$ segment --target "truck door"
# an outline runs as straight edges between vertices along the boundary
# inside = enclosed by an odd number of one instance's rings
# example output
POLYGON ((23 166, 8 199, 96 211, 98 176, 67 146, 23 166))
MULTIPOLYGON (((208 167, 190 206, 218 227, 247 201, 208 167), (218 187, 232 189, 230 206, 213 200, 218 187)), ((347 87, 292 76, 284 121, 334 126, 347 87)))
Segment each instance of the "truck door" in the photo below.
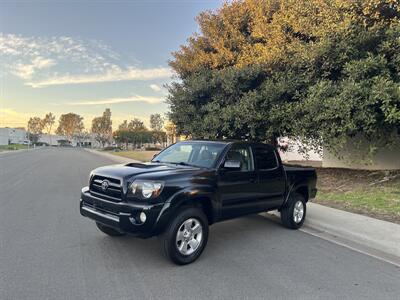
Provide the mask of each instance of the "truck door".
POLYGON ((239 144, 233 146, 227 153, 224 161, 230 160, 231 161, 240 162, 240 168, 236 169, 224 169, 224 162, 219 170, 218 183, 219 193, 221 204, 221 215, 222 219, 227 219, 259 211, 260 202, 257 190, 257 174, 255 170, 253 157, 251 149, 249 145, 243 145, 239 144))
POLYGON ((286 181, 285 175, 283 167, 278 158, 276 152, 272 146, 261 144, 251 146, 255 160, 256 171, 258 176, 257 185, 260 194, 259 195, 263 203, 265 209, 275 208, 280 206, 283 202, 285 193, 286 181))

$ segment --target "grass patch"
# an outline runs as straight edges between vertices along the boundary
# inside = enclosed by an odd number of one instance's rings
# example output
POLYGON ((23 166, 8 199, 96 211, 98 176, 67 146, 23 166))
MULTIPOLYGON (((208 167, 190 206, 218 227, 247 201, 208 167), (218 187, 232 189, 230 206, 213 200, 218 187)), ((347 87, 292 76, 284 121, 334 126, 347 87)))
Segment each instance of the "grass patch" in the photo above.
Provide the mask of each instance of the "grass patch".
POLYGON ((372 171, 358 170, 336 169, 329 169, 317 168, 318 180, 317 186, 318 192, 315 202, 332 207, 358 213, 393 222, 400 224, 400 171, 372 171))
POLYGON ((11 145, 0 145, 0 151, 9 151, 16 150, 27 149, 28 147, 27 145, 17 144, 13 144, 11 145))
POLYGON ((147 162, 151 160, 155 154, 159 153, 159 151, 117 151, 119 152, 113 151, 109 151, 111 154, 123 157, 126 157, 131 159, 140 161, 145 162, 147 162))

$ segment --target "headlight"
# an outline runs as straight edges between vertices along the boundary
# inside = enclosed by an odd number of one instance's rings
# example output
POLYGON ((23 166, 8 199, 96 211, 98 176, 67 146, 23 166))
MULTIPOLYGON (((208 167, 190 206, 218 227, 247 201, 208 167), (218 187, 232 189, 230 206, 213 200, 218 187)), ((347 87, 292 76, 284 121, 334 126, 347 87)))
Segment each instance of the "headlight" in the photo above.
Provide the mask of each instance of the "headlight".
POLYGON ((156 197, 160 195, 161 192, 163 187, 163 183, 159 182, 147 181, 135 181, 130 185, 130 189, 133 195, 134 194, 141 193, 144 198, 148 199, 152 197, 156 197))

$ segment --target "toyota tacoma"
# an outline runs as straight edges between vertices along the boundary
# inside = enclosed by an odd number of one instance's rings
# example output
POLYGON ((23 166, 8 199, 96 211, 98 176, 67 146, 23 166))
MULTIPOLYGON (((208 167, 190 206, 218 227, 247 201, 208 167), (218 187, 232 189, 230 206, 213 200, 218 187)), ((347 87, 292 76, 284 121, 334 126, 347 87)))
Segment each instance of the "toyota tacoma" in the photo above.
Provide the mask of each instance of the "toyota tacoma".
POLYGON ((134 163, 101 167, 91 172, 88 186, 81 189, 80 214, 94 220, 99 230, 110 236, 119 236, 130 234, 144 238, 159 236, 165 253, 175 264, 188 264, 197 259, 205 248, 208 238, 209 226, 217 222, 251 214, 274 210, 279 210, 283 225, 292 229, 301 228, 306 216, 306 203, 316 195, 316 173, 314 169, 283 165, 278 152, 270 145, 261 143, 230 141, 208 141, 202 140, 178 142, 168 147, 155 156, 150 163, 134 163))

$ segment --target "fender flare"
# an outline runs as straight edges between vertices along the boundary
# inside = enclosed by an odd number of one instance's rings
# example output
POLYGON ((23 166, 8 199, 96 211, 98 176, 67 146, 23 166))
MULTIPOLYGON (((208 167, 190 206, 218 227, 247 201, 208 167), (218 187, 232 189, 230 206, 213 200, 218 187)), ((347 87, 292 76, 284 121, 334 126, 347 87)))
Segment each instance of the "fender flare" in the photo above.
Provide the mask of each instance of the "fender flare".
POLYGON ((307 182, 299 181, 294 183, 289 187, 289 188, 284 200, 284 201, 282 204, 281 208, 286 206, 288 204, 289 200, 289 199, 295 192, 301 188, 306 188, 308 192, 308 186, 307 182))
POLYGON ((194 204, 195 201, 202 205, 200 201, 195 199, 208 198, 211 204, 210 211, 211 214, 206 214, 211 224, 215 222, 217 217, 218 208, 216 202, 215 196, 215 192, 210 188, 200 188, 190 187, 179 191, 171 196, 164 204, 156 220, 154 230, 156 233, 160 233, 167 225, 171 220, 178 210, 182 207, 187 204, 194 204))

